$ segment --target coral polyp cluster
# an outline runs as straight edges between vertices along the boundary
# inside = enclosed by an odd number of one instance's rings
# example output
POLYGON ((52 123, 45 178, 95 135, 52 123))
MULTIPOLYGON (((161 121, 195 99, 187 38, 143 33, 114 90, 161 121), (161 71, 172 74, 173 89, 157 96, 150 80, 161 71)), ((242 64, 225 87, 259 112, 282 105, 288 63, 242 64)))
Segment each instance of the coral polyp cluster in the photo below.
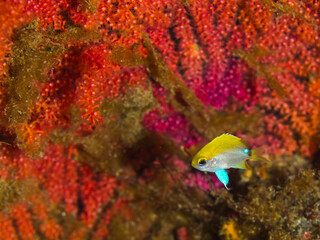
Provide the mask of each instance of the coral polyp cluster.
POLYGON ((319 239, 319 161, 320 77, 319 13, 320 1, 280 0, 225 1, 221 0, 200 1, 102 0, 46 0, 42 1, 9 0, 0 2, 0 240, 21 239, 229 239, 319 239), (253 169, 239 171, 229 170, 231 189, 228 193, 214 175, 198 172, 190 166, 192 156, 206 143, 224 132, 239 136, 254 148, 261 147, 272 164, 266 165, 260 162, 249 163, 253 169))

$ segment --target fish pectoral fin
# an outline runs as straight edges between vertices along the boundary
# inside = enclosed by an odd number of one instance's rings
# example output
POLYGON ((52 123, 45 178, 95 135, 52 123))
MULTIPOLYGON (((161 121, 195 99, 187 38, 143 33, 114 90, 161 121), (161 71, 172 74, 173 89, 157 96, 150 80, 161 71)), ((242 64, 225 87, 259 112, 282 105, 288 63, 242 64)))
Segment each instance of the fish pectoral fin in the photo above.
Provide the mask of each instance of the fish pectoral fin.
POLYGON ((246 160, 240 163, 240 164, 233 167, 233 168, 242 169, 246 169, 250 168, 246 160))

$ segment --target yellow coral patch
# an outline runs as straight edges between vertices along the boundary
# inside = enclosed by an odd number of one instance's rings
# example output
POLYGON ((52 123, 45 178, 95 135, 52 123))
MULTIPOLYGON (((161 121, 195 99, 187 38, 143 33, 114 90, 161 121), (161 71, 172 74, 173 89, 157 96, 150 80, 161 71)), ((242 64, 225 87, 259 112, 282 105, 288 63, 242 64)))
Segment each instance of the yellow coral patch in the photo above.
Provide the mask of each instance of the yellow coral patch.
POLYGON ((220 234, 225 236, 225 239, 228 240, 240 240, 241 238, 239 234, 237 229, 236 229, 234 220, 228 220, 228 221, 224 223, 221 229, 220 234))
POLYGON ((241 171, 241 176, 240 174, 241 178, 241 182, 248 182, 252 176, 252 169, 247 169, 243 171, 241 171))

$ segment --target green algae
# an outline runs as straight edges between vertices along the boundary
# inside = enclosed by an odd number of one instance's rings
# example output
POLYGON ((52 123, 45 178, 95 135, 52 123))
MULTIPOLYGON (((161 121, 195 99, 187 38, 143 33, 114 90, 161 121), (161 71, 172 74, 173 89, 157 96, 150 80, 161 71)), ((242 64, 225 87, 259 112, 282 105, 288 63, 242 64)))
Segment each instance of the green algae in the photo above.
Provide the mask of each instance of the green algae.
POLYGON ((10 206, 21 201, 27 200, 26 199, 28 195, 36 192, 37 190, 37 184, 35 184, 35 181, 29 180, 17 181, 19 180, 8 180, 0 179, 0 212, 3 211, 10 209, 10 206))
POLYGON ((292 5, 278 1, 265 0, 261 0, 261 3, 268 7, 269 11, 273 12, 276 15, 280 15, 280 16, 284 15, 288 15, 301 21, 306 23, 311 26, 315 29, 318 29, 318 27, 315 19, 311 17, 307 18, 304 13, 300 11, 293 5, 292 5))
POLYGON ((101 107, 101 115, 105 117, 105 124, 109 126, 112 130, 118 137, 125 146, 129 147, 139 140, 140 136, 143 136, 142 132, 143 128, 141 122, 145 113, 154 108, 155 104, 155 100, 152 93, 151 89, 145 89, 141 87, 134 87, 127 90, 125 95, 120 98, 115 99, 111 100, 109 99, 105 100, 101 107))
POLYGON ((36 158, 41 156, 46 145, 44 138, 38 138, 31 142, 26 142, 25 132, 20 129, 25 124, 30 125, 37 121, 32 114, 35 110, 36 102, 38 101, 41 88, 41 83, 47 82, 50 78, 50 72, 55 71, 60 65, 63 54, 68 52, 73 46, 80 43, 84 44, 97 42, 101 39, 101 35, 97 29, 87 31, 78 26, 76 26, 68 21, 65 32, 57 31, 50 28, 44 30, 39 26, 38 22, 35 20, 20 29, 16 29, 13 38, 12 52, 8 57, 8 68, 4 80, 1 84, 6 88, 6 106, 4 110, 4 115, 1 119, 1 125, 9 127, 16 136, 18 147, 26 152, 30 157, 36 158))
MULTIPOLYGON (((266 177, 263 178, 259 177, 257 171, 253 172, 254 176, 246 183, 247 189, 240 185, 238 191, 232 195, 218 196, 219 203, 226 202, 231 211, 237 212, 236 216, 225 218, 223 222, 220 233, 225 239, 231 239, 228 234, 235 233, 242 239, 302 239, 303 233, 308 232, 312 238, 318 238, 320 235, 319 227, 320 221, 318 204, 320 200, 320 185, 319 176, 315 171, 308 169, 310 166, 305 160, 298 156, 294 156, 289 167, 283 164, 268 166, 266 172, 266 177)), ((257 170, 257 166, 253 167, 257 170)))
POLYGON ((9 123, 25 123, 31 118, 31 109, 39 96, 38 90, 34 83, 47 81, 46 73, 55 65, 56 65, 58 60, 57 58, 63 51, 63 46, 49 38, 40 28, 36 21, 17 31, 13 40, 12 55, 9 62, 9 75, 6 82, 8 91, 7 96, 7 105, 4 111, 9 123))
POLYGON ((175 239, 178 229, 184 227, 188 228, 188 236, 192 239, 210 239, 208 234, 204 231, 198 231, 205 228, 206 219, 212 219, 213 214, 204 207, 209 199, 207 195, 202 195, 198 192, 187 188, 177 179, 172 179, 164 168, 157 168, 154 176, 146 185, 136 184, 128 182, 123 190, 120 191, 121 194, 128 197, 133 200, 129 206, 134 217, 128 221, 123 216, 119 215, 112 219, 110 225, 111 234, 110 239, 122 239, 129 236, 133 239, 175 239))
POLYGON ((77 135, 77 130, 83 122, 80 116, 80 112, 77 108, 73 108, 71 112, 71 126, 69 130, 61 129, 51 132, 50 140, 58 144, 63 144, 67 146, 71 144, 75 145, 79 152, 79 156, 77 156, 77 160, 88 164, 97 170, 103 170, 118 176, 122 174, 126 169, 122 167, 125 152, 125 149, 130 148, 142 139, 147 134, 141 124, 141 120, 144 114, 155 106, 155 102, 152 94, 151 89, 145 89, 141 87, 128 88, 126 94, 114 99, 106 99, 101 106, 101 113, 105 118, 104 122, 93 130, 86 133, 81 136, 77 135))
POLYGON ((51 28, 46 31, 42 30, 37 22, 34 21, 23 28, 16 31, 13 40, 12 54, 9 59, 9 71, 6 80, 6 85, 8 90, 7 97, 7 105, 4 111, 9 123, 25 123, 30 119, 31 110, 38 98, 40 89, 36 88, 36 83, 42 83, 49 80, 48 72, 58 65, 60 60, 60 56, 67 51, 67 46, 81 42, 97 42, 102 37, 97 30, 87 31, 79 27, 71 25, 66 25, 66 31, 62 32, 53 31, 51 28))
MULTIPOLYGON (((119 190, 119 195, 129 198, 129 209, 134 217, 129 220, 120 214, 111 219, 110 227, 110 239, 122 239, 129 236, 133 239, 177 239, 177 229, 186 228, 189 239, 301 239, 303 234, 308 231, 313 238, 317 238, 320 234, 319 230, 320 214, 320 187, 319 177, 313 170, 308 170, 309 164, 303 159, 296 157, 292 160, 292 168, 287 168, 281 164, 266 167, 267 177, 263 178, 253 170, 253 175, 246 183, 238 181, 232 175, 233 188, 229 191, 222 189, 209 192, 187 187, 184 183, 185 176, 174 171, 175 166, 167 162, 163 159, 166 155, 159 154, 157 158, 161 165, 149 164, 148 168, 154 172, 144 185, 130 178, 126 180, 126 188, 119 190)), ((143 160, 150 163, 148 157, 143 160)), ((257 165, 253 165, 254 170, 257 170, 257 165)), ((174 157, 175 153, 170 154, 174 157)))
POLYGON ((264 236, 269 239, 289 239, 300 238, 297 236, 302 236, 305 231, 314 231, 312 235, 320 234, 316 229, 319 225, 318 221, 313 221, 309 218, 305 217, 305 210, 313 208, 320 198, 319 185, 319 181, 315 179, 315 174, 311 171, 303 171, 293 180, 288 182, 281 188, 274 186, 269 186, 263 185, 256 187, 255 186, 249 187, 248 193, 243 201, 239 203, 234 202, 230 205, 241 215, 237 221, 238 228, 242 230, 245 239, 254 239, 258 237, 264 236))
POLYGON ((122 66, 138 66, 145 65, 147 60, 140 56, 140 54, 137 49, 133 48, 134 49, 128 49, 122 46, 117 46, 119 47, 114 47, 109 58, 113 61, 117 63, 122 66))

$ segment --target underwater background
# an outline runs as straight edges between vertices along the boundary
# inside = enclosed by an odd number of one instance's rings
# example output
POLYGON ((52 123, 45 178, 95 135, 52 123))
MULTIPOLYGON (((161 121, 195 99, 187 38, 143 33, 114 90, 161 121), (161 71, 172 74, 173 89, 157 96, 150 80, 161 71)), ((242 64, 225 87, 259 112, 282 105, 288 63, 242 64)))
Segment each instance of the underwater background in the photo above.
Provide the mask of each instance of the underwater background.
POLYGON ((315 0, 121 0, 1 0, 0 8, 0 240, 85 240, 122 239, 155 240, 320 239, 320 183, 319 179, 320 157, 320 1, 315 0), (249 143, 252 148, 261 148, 271 164, 260 161, 249 161, 251 168, 246 170, 228 169, 230 179, 228 192, 214 174, 201 172, 191 167, 191 159, 201 147, 222 133, 234 134, 249 143))

